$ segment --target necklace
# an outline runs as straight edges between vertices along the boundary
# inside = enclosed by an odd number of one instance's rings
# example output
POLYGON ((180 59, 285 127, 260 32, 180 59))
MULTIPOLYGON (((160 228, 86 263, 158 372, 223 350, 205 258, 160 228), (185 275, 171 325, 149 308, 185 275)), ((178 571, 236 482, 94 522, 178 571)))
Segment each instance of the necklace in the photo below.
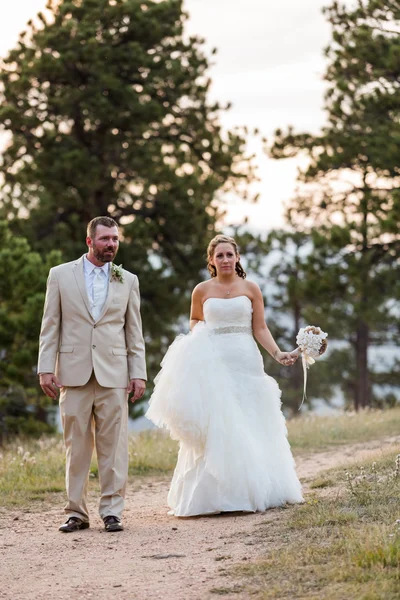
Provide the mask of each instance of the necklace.
MULTIPOLYGON (((226 291, 224 291, 224 295, 227 296, 229 296, 231 294, 232 288, 233 287, 229 287, 231 288, 226 291)), ((220 282, 219 282, 222 287, 224 285, 220 282)))

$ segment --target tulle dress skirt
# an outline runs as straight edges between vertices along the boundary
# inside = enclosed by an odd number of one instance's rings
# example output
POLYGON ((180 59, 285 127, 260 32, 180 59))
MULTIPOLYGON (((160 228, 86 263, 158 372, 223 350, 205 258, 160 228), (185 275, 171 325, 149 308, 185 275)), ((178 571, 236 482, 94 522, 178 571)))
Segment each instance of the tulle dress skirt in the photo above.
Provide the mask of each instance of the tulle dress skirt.
MULTIPOLYGON (((264 373, 262 357, 252 335, 249 320, 249 305, 240 296, 243 310, 238 318, 231 318, 228 325, 219 319, 217 328, 200 322, 189 335, 180 335, 170 347, 162 362, 162 368, 155 381, 155 387, 146 416, 157 425, 168 430, 172 438, 180 441, 179 454, 168 497, 168 503, 172 514, 180 517, 210 514, 229 511, 261 511, 288 503, 302 502, 301 486, 295 471, 295 466, 288 441, 285 420, 281 410, 281 394, 276 381, 264 373)), ((208 313, 214 306, 209 302, 208 313)))

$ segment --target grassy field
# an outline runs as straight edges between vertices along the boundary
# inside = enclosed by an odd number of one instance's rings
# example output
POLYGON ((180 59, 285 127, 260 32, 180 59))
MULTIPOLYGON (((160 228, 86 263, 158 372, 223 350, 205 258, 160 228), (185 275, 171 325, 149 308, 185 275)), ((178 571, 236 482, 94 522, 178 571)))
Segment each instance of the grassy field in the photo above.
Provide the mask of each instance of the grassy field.
MULTIPOLYGON (((45 500, 55 493, 62 493, 64 489, 64 468, 65 464, 63 444, 60 436, 41 438, 36 441, 18 440, 0 449, 0 506, 23 505, 35 500, 45 500)), ((332 447, 394 435, 400 432, 400 408, 383 411, 366 411, 356 415, 351 414, 329 417, 302 417, 288 421, 289 439, 295 454, 303 452, 318 452, 332 447)), ((129 455, 129 472, 131 476, 170 473, 174 467, 177 455, 177 444, 162 431, 146 431, 130 438, 129 455)), ((97 464, 93 459, 90 476, 96 486, 98 475, 97 464)))
POLYGON ((342 413, 337 416, 320 417, 316 416, 305 416, 288 421, 289 440, 294 452, 298 454, 302 452, 315 452, 346 444, 361 442, 400 434, 400 408, 394 408, 382 411, 368 410, 358 413, 351 412, 342 413))
MULTIPOLYGON (((0 507, 26 505, 33 501, 42 501, 51 500, 54 493, 64 493, 64 478, 65 462, 63 442, 60 435, 36 440, 17 440, 0 450, 0 507)), ((143 432, 129 440, 129 475, 153 475, 171 472, 175 465, 177 454, 177 444, 162 432, 143 432)), ((90 471, 91 487, 98 487, 98 467, 94 456, 90 471)))
POLYGON ((265 532, 259 532, 265 539, 266 549, 270 538, 274 538, 274 550, 270 552, 266 550, 264 558, 250 565, 236 567, 229 574, 240 582, 241 592, 258 599, 335 600, 349 599, 364 600, 398 600, 400 592, 400 456, 396 459, 396 453, 390 452, 383 455, 379 453, 374 460, 356 465, 349 471, 338 469, 326 473, 325 481, 321 480, 314 487, 315 493, 307 496, 305 504, 291 509, 289 518, 275 523, 268 521, 265 525, 265 532), (317 488, 324 488, 323 496, 316 493, 317 488), (276 544, 277 533, 281 543, 276 544))

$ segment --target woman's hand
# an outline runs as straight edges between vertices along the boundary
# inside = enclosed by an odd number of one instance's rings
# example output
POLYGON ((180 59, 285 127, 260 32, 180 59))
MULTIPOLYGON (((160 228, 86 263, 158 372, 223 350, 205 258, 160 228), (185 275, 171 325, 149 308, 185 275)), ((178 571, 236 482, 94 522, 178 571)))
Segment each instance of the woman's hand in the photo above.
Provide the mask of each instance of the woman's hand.
POLYGON ((278 351, 274 356, 275 360, 281 364, 285 366, 291 366, 296 362, 298 358, 298 354, 294 351, 290 352, 286 352, 278 351))

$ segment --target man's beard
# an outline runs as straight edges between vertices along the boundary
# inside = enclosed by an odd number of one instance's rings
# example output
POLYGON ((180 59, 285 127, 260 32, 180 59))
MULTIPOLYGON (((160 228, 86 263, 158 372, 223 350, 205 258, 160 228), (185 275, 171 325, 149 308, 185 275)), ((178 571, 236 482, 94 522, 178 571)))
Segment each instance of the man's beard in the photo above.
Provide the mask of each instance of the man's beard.
POLYGON ((112 262, 115 257, 117 253, 117 251, 112 248, 106 248, 101 251, 93 242, 93 247, 92 245, 94 257, 100 262, 106 263, 108 262, 112 262), (112 252, 112 254, 106 254, 107 250, 108 251, 112 252))

